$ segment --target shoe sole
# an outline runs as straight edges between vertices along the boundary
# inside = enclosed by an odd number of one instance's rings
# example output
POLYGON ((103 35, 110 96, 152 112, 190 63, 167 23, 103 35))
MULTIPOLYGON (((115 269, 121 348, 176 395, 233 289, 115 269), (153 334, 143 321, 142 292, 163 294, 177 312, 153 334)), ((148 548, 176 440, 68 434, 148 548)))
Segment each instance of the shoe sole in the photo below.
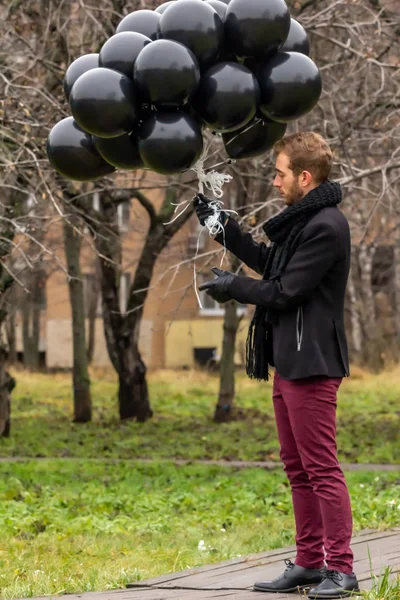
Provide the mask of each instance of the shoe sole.
POLYGON ((254 585, 253 590, 256 591, 270 593, 289 593, 303 591, 307 590, 316 585, 319 585, 320 582, 316 583, 311 583, 306 585, 298 586, 291 588, 275 590, 277 589, 274 589, 263 588, 255 586, 254 585))
POLYGON ((307 595, 310 600, 334 600, 342 598, 346 598, 354 596, 361 593, 360 589, 356 590, 339 593, 326 595, 326 594, 321 595, 315 594, 311 595, 307 595))

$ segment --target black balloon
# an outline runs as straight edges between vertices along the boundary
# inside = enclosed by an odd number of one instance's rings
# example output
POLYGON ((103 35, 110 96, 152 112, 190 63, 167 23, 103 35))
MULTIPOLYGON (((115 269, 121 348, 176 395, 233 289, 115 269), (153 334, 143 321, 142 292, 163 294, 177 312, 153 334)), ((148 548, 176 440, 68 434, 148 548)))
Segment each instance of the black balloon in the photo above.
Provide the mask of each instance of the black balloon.
POLYGON ((131 78, 133 77, 133 68, 138 55, 145 46, 151 43, 151 39, 141 33, 129 31, 125 31, 114 35, 103 45, 99 55, 99 66, 116 70, 131 78))
POLYGON ((68 117, 56 124, 52 129, 47 140, 47 154, 50 162, 54 169, 63 176, 69 179, 80 181, 89 181, 98 179, 114 172, 115 169, 102 158, 94 146, 91 136, 80 128, 72 117, 68 117))
POLYGON ((244 126, 255 116, 259 99, 259 87, 256 79, 252 72, 242 65, 230 62, 222 62, 212 67, 202 76, 198 90, 195 95, 192 104, 198 114, 207 125, 214 131, 225 132, 233 131, 244 126))
POLYGON ((67 101, 69 98, 70 92, 75 81, 84 73, 99 66, 99 54, 94 53, 84 55, 78 58, 69 66, 65 75, 64 82, 64 90, 67 101))
POLYGON ((231 0, 228 6, 225 18, 225 29, 228 43, 233 51, 240 57, 261 57, 272 54, 280 48, 287 38, 290 27, 290 16, 288 8, 284 0, 231 0))
POLYGON ((182 110, 187 114, 194 120, 195 120, 202 131, 207 127, 206 125, 199 116, 194 109, 190 103, 189 103, 184 106, 182 110))
POLYGON ((137 132, 135 131, 130 134, 117 137, 119 138, 106 139, 93 136, 93 141, 96 148, 99 153, 105 161, 116 168, 128 170, 143 168, 143 163, 139 154, 137 143, 137 132))
POLYGON ((152 40, 156 40, 158 36, 157 34, 160 17, 160 13, 150 10, 144 9, 135 11, 126 16, 119 24, 116 30, 116 34, 125 31, 131 31, 141 33, 152 40))
POLYGON ((261 119, 255 117, 252 121, 243 128, 237 131, 230 133, 226 133, 222 135, 225 148, 227 153, 230 158, 239 159, 251 158, 262 154, 271 149, 277 141, 283 137, 287 128, 287 124, 274 122, 265 118, 261 119))
POLYGON ((135 84, 137 83, 142 101, 157 106, 179 107, 188 102, 197 88, 200 78, 199 66, 196 58, 190 50, 181 44, 171 40, 157 40, 142 50, 136 62, 134 73, 135 84))
POLYGON ((155 12, 160 13, 158 14, 163 14, 168 7, 173 4, 174 4, 175 0, 170 0, 160 5, 159 7, 155 9, 155 12))
POLYGON ((70 106, 72 114, 80 127, 86 131, 99 137, 109 138, 116 137, 132 130, 137 117, 139 105, 137 94, 133 82, 123 74, 112 70, 99 67, 85 73, 75 82, 70 95, 70 106))
POLYGON ((194 53, 198 60, 201 67, 207 66, 213 62, 217 56, 223 42, 224 28, 222 20, 216 11, 209 5, 201 0, 181 0, 170 7, 161 15, 159 27, 160 38, 169 39, 180 42, 186 46, 194 53))
POLYGON ((316 65, 310 58, 303 54, 295 52, 286 53, 280 53, 268 60, 259 72, 258 77, 261 90, 261 101, 260 108, 263 114, 274 121, 287 122, 297 119, 312 110, 321 95, 322 85, 320 73, 316 65))
POLYGON ((264 64, 266 59, 262 60, 263 59, 251 58, 245 58, 242 64, 243 64, 257 76, 260 69, 263 65, 264 64))
POLYGON ((210 5, 218 13, 222 20, 224 20, 227 8, 226 4, 220 0, 205 0, 205 3, 210 5))
POLYGON ((290 27, 289 34, 284 44, 279 51, 284 52, 299 52, 309 56, 310 52, 310 43, 306 32, 302 25, 297 21, 291 17, 291 23, 290 27))
POLYGON ((203 137, 198 123, 187 114, 181 111, 174 112, 154 112, 143 124, 140 129, 138 145, 141 158, 146 167, 160 174, 174 174, 179 173, 191 167, 200 157, 203 147, 203 137))

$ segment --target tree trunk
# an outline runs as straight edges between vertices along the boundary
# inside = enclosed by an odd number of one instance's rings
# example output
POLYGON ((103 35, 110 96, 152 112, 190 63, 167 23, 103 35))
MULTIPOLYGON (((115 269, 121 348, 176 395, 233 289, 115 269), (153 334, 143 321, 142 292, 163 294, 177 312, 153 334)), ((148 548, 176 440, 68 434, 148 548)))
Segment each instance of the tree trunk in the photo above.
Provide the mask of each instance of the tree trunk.
POLYGON ((380 368, 381 362, 379 350, 376 343, 376 318, 375 303, 372 285, 372 268, 375 249, 374 245, 368 246, 365 244, 360 244, 359 255, 359 261, 361 277, 361 290, 363 302, 360 306, 361 310, 363 334, 364 342, 363 346, 364 354, 364 363, 371 369, 376 370, 380 368))
POLYGON ((11 419, 11 404, 10 395, 16 384, 15 380, 6 370, 8 354, 5 348, 1 347, 0 350, 0 437, 10 437, 11 419))
POLYGON ((90 365, 93 361, 95 349, 95 341, 96 325, 98 301, 99 295, 101 291, 99 281, 100 276, 98 266, 98 261, 96 261, 95 275, 92 282, 92 286, 90 290, 89 299, 89 304, 87 313, 88 319, 88 337, 87 348, 88 364, 90 365))
POLYGON ((13 308, 11 310, 6 321, 6 333, 8 348, 8 362, 11 364, 17 364, 16 334, 16 306, 17 302, 16 297, 16 288, 14 285, 10 292, 10 301, 13 308))
POLYGON ((14 277, 3 266, 3 261, 5 261, 10 251, 12 241, 15 234, 15 228, 12 220, 15 216, 16 212, 20 207, 20 195, 13 193, 3 195, 0 207, 0 216, 5 218, 0 220, 1 227, 0 228, 0 437, 9 437, 10 433, 11 413, 11 407, 10 394, 16 384, 15 380, 6 370, 6 363, 8 359, 8 352, 1 342, 3 338, 3 330, 8 314, 8 308, 11 303, 10 297, 13 293, 14 277))
POLYGON ((23 303, 22 314, 23 352, 23 357, 24 367, 32 371, 37 371, 39 368, 39 353, 40 331, 40 310, 37 304, 37 291, 38 279, 34 271, 29 278, 28 288, 31 292, 26 295, 25 299, 23 303))
POLYGON ((4 348, 0 348, 0 436, 5 437, 9 437, 10 433, 10 399, 8 390, 6 384, 6 368, 7 354, 4 348))
MULTIPOLYGON (((110 358, 119 376, 119 413, 121 419, 130 419, 135 418, 139 421, 143 422, 152 417, 153 413, 150 406, 146 375, 147 370, 139 351, 139 334, 144 305, 156 261, 160 252, 159 247, 162 240, 162 227, 157 227, 149 231, 137 268, 128 304, 126 317, 120 314, 119 290, 116 283, 118 278, 118 263, 101 259, 102 279, 103 313, 105 336, 110 358)), ((100 256, 105 255, 105 248, 99 249, 100 256)))
POLYGON ((173 204, 176 200, 176 189, 172 186, 167 190, 160 212, 156 214, 154 207, 144 194, 137 189, 125 193, 126 198, 119 194, 118 201, 136 197, 149 214, 150 224, 147 236, 138 263, 129 296, 126 314, 122 315, 120 311, 120 296, 119 283, 122 260, 121 240, 117 223, 117 201, 109 194, 103 193, 100 199, 101 205, 101 214, 97 216, 98 227, 91 222, 90 231, 96 245, 100 263, 104 331, 109 357, 119 377, 119 413, 121 419, 136 419, 142 423, 153 416, 150 404, 146 376, 146 367, 139 352, 139 336, 144 307, 157 259, 174 235, 187 221, 194 212, 190 209, 170 225, 164 225, 172 216, 175 209, 173 204))
POLYGON ((150 407, 148 388, 146 378, 147 369, 141 358, 137 345, 135 344, 130 349, 128 355, 130 359, 127 364, 123 366, 119 373, 119 390, 118 394, 119 402, 119 413, 122 420, 136 417, 138 422, 144 422, 153 416, 153 412, 150 407), (134 410, 132 410, 133 406, 132 400, 134 400, 134 410))
POLYGON ((214 421, 219 422, 226 422, 230 420, 235 393, 235 366, 234 361, 237 330, 241 319, 237 313, 237 302, 233 300, 226 303, 223 331, 224 331, 222 354, 220 365, 220 387, 218 401, 215 411, 214 417, 214 421))
MULTIPOLYGON (((236 345, 236 339, 238 327, 241 320, 237 313, 238 303, 235 301, 231 301, 225 304, 225 310, 223 330, 223 342, 221 359, 220 364, 220 386, 218 399, 214 415, 214 422, 228 422, 232 417, 232 410, 235 394, 235 365, 234 361, 236 345)), ((233 203, 231 207, 234 211, 239 206, 246 205, 247 193, 246 189, 238 185, 236 196, 233 196, 233 203)), ((236 273, 240 270, 241 262, 235 255, 231 255, 231 270, 236 273)))
POLYGON ((73 350, 73 377, 74 399, 74 422, 79 423, 85 423, 91 421, 92 415, 92 407, 85 335, 85 313, 83 287, 80 265, 80 253, 81 243, 79 233, 74 229, 73 225, 77 226, 77 218, 72 216, 69 223, 66 218, 64 221, 64 235, 65 249, 68 271, 70 277, 69 282, 69 288, 72 316, 73 350))
POLYGON ((396 334, 396 345, 399 346, 400 344, 400 241, 397 241, 394 250, 394 284, 395 306, 395 312, 396 334))
POLYGON ((357 281, 358 273, 358 267, 357 262, 356 249, 352 247, 351 260, 351 268, 348 283, 348 295, 350 307, 351 331, 353 349, 357 356, 360 356, 362 348, 362 330, 360 321, 359 302, 355 281, 357 281))
POLYGON ((87 353, 87 357, 88 365, 91 365, 93 361, 95 348, 95 342, 96 320, 96 308, 94 312, 89 309, 88 316, 88 336, 87 353))

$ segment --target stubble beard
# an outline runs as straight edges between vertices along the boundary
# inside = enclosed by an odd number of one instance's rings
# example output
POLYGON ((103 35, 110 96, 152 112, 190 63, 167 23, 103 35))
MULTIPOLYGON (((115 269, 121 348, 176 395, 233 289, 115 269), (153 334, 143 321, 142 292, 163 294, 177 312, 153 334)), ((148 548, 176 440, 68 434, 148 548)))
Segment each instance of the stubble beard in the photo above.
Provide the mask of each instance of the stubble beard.
POLYGON ((294 182, 288 192, 285 199, 286 204, 289 206, 299 203, 304 197, 304 192, 297 182, 294 182))

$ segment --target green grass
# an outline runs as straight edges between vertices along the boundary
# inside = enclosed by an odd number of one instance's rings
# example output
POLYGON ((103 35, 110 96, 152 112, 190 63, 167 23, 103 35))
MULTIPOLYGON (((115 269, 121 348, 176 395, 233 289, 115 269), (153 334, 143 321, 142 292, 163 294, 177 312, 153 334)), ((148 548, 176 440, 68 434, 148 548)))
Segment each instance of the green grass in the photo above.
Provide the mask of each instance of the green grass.
MULTIPOLYGON (((116 379, 114 373, 98 371, 92 374, 93 422, 86 425, 71 424, 72 414, 71 377, 65 373, 55 375, 16 373, 17 383, 12 402, 12 436, 9 440, 0 439, 0 456, 105 458, 208 459, 249 460, 280 460, 271 399, 271 384, 250 381, 242 374, 238 374, 236 405, 240 410, 239 419, 219 426, 211 421, 218 391, 218 377, 198 372, 157 372, 149 376, 151 404, 156 416, 145 424, 119 421, 118 416, 116 379)), ((347 462, 374 463, 400 463, 400 445, 398 441, 400 426, 400 370, 378 376, 367 375, 355 370, 356 377, 344 381, 339 393, 338 418, 338 448, 340 460, 347 462)))
MULTIPOLYGON (((237 376, 237 420, 221 425, 213 424, 212 417, 218 391, 218 377, 198 372, 160 372, 149 375, 151 403, 156 416, 148 423, 120 422, 118 416, 116 378, 112 372, 92 372, 93 422, 86 425, 72 424, 71 375, 15 373, 17 384, 12 401, 12 434, 10 439, 0 439, 0 456, 45 457, 41 462, 0 463, 0 595, 3 599, 121 588, 127 583, 191 567, 293 544, 294 534, 289 486, 281 469, 276 471, 223 469, 209 466, 176 467, 169 463, 141 464, 128 459, 148 458, 169 462, 175 458, 195 459, 280 460, 271 400, 271 385, 249 381, 242 373, 237 376), (202 539, 204 550, 197 548, 202 539)), ((338 421, 338 443, 340 460, 348 462, 400 464, 399 425, 400 370, 378 376, 358 372, 353 379, 345 380, 339 394, 338 421)), ((347 474, 353 505, 355 530, 366 528, 386 528, 400 524, 400 465, 398 473, 355 472, 347 474)), ((394 600, 398 591, 382 578, 367 600, 394 600)))
POLYGON ((373 584, 372 589, 364 593, 364 600, 399 600, 400 596, 400 574, 394 575, 392 568, 386 568, 379 574, 373 574, 372 578, 373 584))
MULTIPOLYGON (((0 596, 5 600, 13 598, 122 588, 129 582, 137 582, 150 577, 292 544, 294 533, 289 486, 282 471, 267 471, 260 469, 239 470, 196 465, 177 467, 169 463, 157 463, 150 465, 136 465, 129 461, 114 464, 81 460, 50 460, 0 464, 0 596), (198 549, 202 539, 205 550, 198 549)), ((370 528, 382 529, 400 525, 400 482, 398 473, 351 472, 347 476, 353 506, 355 530, 370 528)))

